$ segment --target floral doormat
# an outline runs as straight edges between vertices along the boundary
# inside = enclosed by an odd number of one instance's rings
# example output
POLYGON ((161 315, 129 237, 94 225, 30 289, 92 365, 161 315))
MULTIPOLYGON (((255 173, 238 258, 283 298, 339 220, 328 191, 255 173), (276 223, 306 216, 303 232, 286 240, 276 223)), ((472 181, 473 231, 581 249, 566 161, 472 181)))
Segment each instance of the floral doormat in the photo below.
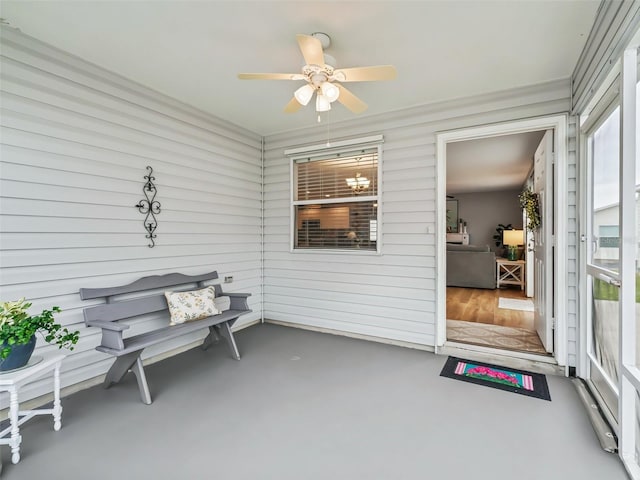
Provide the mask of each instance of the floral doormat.
POLYGON ((449 357, 443 368, 440 375, 446 377, 508 391, 524 395, 551 401, 546 377, 540 374, 477 362, 469 361, 453 357, 449 357))

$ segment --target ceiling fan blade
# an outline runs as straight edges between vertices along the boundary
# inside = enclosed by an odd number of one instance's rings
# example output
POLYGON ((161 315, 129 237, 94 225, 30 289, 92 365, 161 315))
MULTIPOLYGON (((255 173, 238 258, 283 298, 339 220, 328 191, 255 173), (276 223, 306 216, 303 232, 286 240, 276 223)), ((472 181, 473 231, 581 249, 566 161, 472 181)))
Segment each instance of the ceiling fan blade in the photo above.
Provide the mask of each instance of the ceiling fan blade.
POLYGON ((321 42, 316 38, 308 35, 298 34, 296 36, 300 49, 307 65, 324 65, 324 56, 321 42))
POLYGON ((334 77, 337 81, 344 82, 371 81, 390 80, 397 78, 397 71, 395 67, 391 65, 379 65, 381 66, 358 67, 342 69, 339 69, 334 72, 334 77))
POLYGON ((344 87, 344 86, 334 83, 335 86, 340 90, 340 94, 338 98, 338 101, 351 111, 354 113, 361 113, 365 111, 368 107, 366 103, 365 103, 344 87))
POLYGON ((280 80, 304 80, 305 78, 302 74, 284 73, 240 73, 237 78, 241 79, 280 80))
POLYGON ((284 111, 286 113, 294 113, 298 111, 301 107, 302 105, 297 101, 295 97, 293 97, 289 103, 285 106, 284 111))

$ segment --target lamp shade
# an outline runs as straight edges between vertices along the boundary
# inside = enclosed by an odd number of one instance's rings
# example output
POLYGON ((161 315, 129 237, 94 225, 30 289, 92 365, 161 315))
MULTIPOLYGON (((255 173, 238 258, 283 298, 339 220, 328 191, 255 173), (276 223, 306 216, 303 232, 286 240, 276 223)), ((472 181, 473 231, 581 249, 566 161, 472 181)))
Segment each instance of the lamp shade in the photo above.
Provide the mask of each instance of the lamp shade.
POLYGON ((513 246, 524 245, 524 234, 523 230, 503 230, 503 245, 513 246))
POLYGON ((294 96, 298 102, 302 105, 306 106, 309 102, 312 97, 315 90, 311 85, 307 84, 298 89, 294 92, 294 96))

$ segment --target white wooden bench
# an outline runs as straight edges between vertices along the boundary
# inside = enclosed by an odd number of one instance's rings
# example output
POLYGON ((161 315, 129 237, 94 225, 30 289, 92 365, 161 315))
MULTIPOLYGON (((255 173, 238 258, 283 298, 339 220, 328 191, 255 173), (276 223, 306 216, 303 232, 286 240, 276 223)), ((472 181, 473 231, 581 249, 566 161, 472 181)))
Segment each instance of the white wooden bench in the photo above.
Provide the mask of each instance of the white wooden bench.
POLYGON ((104 298, 107 303, 86 307, 83 311, 86 326, 102 328, 102 341, 97 350, 117 357, 106 375, 104 387, 108 388, 122 379, 128 371, 132 371, 136 376, 143 403, 148 404, 152 402, 140 355, 146 347, 205 328, 209 328, 209 333, 202 343, 202 348, 206 350, 221 336, 225 339, 233 358, 240 360, 240 355, 231 328, 240 315, 251 312, 246 301, 250 293, 223 293, 220 284, 213 285, 217 298, 224 296, 229 297, 229 309, 208 317, 176 325, 169 325, 169 312, 164 290, 183 291, 206 287, 205 283, 218 278, 216 271, 207 274, 192 276, 175 273, 158 276, 147 276, 127 285, 105 288, 82 288, 79 293, 82 300, 104 298), (123 334, 131 326, 119 321, 135 319, 140 316, 165 312, 166 323, 153 330, 127 337, 123 334), (137 295, 131 298, 132 293, 137 295))

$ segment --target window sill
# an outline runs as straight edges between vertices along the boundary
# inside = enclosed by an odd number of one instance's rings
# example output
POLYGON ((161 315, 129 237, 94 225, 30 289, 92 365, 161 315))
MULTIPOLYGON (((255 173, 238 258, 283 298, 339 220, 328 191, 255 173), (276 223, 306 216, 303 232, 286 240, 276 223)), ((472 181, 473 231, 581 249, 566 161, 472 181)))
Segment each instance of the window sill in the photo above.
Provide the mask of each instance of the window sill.
POLYGON ((305 249, 297 249, 293 248, 295 249, 290 249, 290 253, 297 254, 311 253, 312 254, 325 254, 348 255, 360 255, 377 256, 381 256, 383 253, 376 250, 342 249, 317 249, 313 248, 305 249))

